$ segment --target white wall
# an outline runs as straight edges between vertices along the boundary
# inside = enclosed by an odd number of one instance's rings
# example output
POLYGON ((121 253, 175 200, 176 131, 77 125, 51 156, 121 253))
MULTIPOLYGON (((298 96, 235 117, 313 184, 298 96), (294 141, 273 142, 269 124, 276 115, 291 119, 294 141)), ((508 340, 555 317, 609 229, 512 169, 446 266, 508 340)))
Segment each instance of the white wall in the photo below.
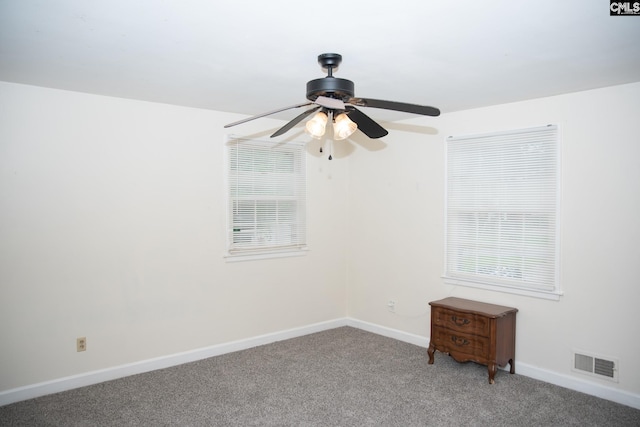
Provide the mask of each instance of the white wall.
MULTIPOLYGON (((334 146, 335 161, 317 157, 317 144, 309 144, 309 256, 241 263, 224 263, 224 197, 222 179, 223 125, 239 118, 230 114, 17 85, 0 82, 0 391, 348 316, 427 339, 429 332, 429 301, 451 295, 518 307, 517 362, 568 377, 586 378, 569 370, 572 348, 620 359, 620 383, 586 379, 640 396, 640 371, 637 367, 640 282, 640 166, 640 141, 636 123, 640 107, 640 83, 395 123, 385 124, 391 134, 380 141, 358 136, 334 146), (442 284, 443 240, 444 139, 448 136, 536 126, 556 122, 562 131, 562 285, 565 295, 557 302, 442 284), (77 354, 74 339, 87 335, 89 351, 77 354), (389 298, 398 301, 394 315, 385 308, 389 298)), ((231 130, 265 138, 283 122, 263 119, 231 130)))
POLYGON ((640 288, 640 135, 638 124, 640 113, 640 83, 560 96, 447 114, 435 119, 420 118, 401 124, 389 124, 390 135, 383 140, 386 146, 382 151, 357 150, 350 158, 350 233, 351 250, 348 307, 350 317, 425 337, 429 335, 428 301, 454 296, 518 307, 516 362, 561 375, 579 378, 640 395, 640 371, 637 359, 640 349, 638 337, 640 288), (440 276, 443 270, 444 141, 447 136, 480 133, 545 125, 550 123, 559 124, 562 135, 561 281, 564 293, 559 302, 469 288, 444 285, 440 276), (571 352, 573 348, 619 359, 619 384, 571 372, 571 352), (396 314, 390 313, 385 305, 390 298, 397 301, 396 314))
MULTIPOLYGON (((333 162, 311 155, 308 160, 309 240, 311 249, 308 256, 251 262, 223 262, 225 214, 223 176, 223 125, 240 118, 230 114, 4 83, 0 87, 0 391, 325 321, 346 316, 346 267, 344 251, 334 243, 344 232, 344 212, 333 207, 347 205, 346 162, 333 162), (87 336, 88 351, 77 354, 75 341, 77 336, 87 336)), ((266 137, 265 125, 281 125, 281 121, 262 120, 253 127, 264 132, 252 136, 266 137)), ((251 125, 233 129, 236 133, 253 131, 251 125)))

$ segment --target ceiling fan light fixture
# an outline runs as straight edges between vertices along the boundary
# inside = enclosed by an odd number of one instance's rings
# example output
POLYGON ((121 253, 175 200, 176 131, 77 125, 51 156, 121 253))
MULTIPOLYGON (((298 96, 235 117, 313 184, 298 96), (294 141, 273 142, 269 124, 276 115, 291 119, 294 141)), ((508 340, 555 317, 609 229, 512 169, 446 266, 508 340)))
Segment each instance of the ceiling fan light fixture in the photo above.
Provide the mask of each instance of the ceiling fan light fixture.
POLYGON ((440 116, 440 110, 429 106, 369 98, 355 97, 355 87, 353 82, 346 79, 333 77, 333 73, 341 63, 342 55, 334 53, 326 53, 318 56, 318 62, 328 74, 323 78, 318 78, 307 82, 306 102, 260 114, 231 123, 224 126, 226 128, 291 109, 312 106, 299 114, 271 135, 271 138, 282 135, 303 121, 309 119, 313 113, 316 115, 306 123, 305 132, 315 139, 322 139, 325 134, 327 122, 333 124, 333 140, 342 140, 350 137, 356 130, 360 130, 363 134, 372 139, 381 138, 388 135, 388 131, 356 107, 371 107, 375 109, 383 109, 427 116, 440 116))
POLYGON ((326 112, 319 112, 314 115, 314 117, 307 122, 305 128, 306 132, 314 139, 320 139, 324 135, 328 118, 326 112))
POLYGON ((347 138, 353 134, 357 129, 357 124, 352 121, 345 113, 341 113, 335 117, 333 126, 334 130, 334 140, 342 140, 347 138))

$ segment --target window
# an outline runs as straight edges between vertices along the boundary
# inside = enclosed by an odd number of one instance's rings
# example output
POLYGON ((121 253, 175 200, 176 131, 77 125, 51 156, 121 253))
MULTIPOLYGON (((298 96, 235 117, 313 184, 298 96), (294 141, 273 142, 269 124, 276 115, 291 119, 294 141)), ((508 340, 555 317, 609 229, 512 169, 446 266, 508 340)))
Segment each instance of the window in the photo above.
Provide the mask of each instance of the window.
POLYGON ((231 137, 227 141, 228 214, 227 216, 228 254, 231 258, 244 259, 255 257, 301 255, 306 247, 306 188, 305 149, 303 144, 253 140, 231 137))
POLYGON ((447 142, 445 268, 444 278, 446 283, 465 285, 554 299, 559 297, 558 235, 559 161, 557 127, 550 125, 545 127, 463 137, 448 137, 447 142))

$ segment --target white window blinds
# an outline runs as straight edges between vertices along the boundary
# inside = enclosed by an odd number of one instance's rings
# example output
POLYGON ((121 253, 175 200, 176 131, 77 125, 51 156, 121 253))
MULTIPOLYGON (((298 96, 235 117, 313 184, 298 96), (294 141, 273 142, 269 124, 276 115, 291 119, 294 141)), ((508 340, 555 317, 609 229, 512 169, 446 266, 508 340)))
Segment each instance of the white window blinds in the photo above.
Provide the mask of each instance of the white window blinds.
POLYGON ((306 174, 304 145, 293 143, 277 143, 236 138, 229 138, 227 145, 228 195, 228 254, 245 254, 296 250, 303 249, 306 244, 306 174))
POLYGON ((447 138, 446 234, 445 277, 480 284, 533 291, 558 293, 558 246, 557 219, 559 187, 558 182, 558 155, 557 126, 550 126, 484 135, 447 138))

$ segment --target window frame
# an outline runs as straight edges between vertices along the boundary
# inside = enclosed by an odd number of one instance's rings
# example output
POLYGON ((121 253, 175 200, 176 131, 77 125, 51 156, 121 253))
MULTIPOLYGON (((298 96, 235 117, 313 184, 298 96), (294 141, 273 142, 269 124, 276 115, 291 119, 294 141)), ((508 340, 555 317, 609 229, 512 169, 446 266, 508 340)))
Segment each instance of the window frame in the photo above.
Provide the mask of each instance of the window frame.
MULTIPOLYGON (((444 262, 442 278, 445 284, 464 286, 535 297, 554 300, 558 300, 563 293, 560 286, 560 176, 560 139, 560 131, 557 124, 537 127, 454 137, 450 136, 446 139, 445 155, 444 246, 444 262), (476 261, 473 272, 463 271, 459 264, 450 268, 458 254, 451 255, 456 248, 460 252, 464 243, 477 242, 483 237, 478 237, 479 233, 465 240, 464 231, 456 230, 456 236, 451 238, 452 215, 460 215, 462 209, 452 210, 450 194, 452 187, 450 165, 450 143, 464 141, 470 143, 492 138, 513 142, 517 138, 538 132, 548 132, 554 130, 553 140, 554 150, 553 157, 546 166, 551 167, 552 161, 554 176, 553 185, 555 194, 546 193, 549 198, 553 196, 554 210, 549 214, 554 223, 533 237, 549 237, 542 232, 552 232, 553 248, 546 248, 546 254, 553 257, 553 266, 547 270, 547 275, 552 278, 550 283, 544 287, 538 284, 532 285, 526 283, 526 273, 522 271, 510 276, 478 272, 481 262, 476 261)), ((511 211, 505 207, 492 212, 502 217, 496 222, 500 223, 508 215, 512 215, 516 212, 523 216, 520 226, 524 228, 526 223, 525 216, 540 213, 532 210, 511 211)), ((517 247, 521 257, 525 257, 526 250, 532 250, 533 244, 529 242, 517 247)), ((483 213, 486 217, 488 211, 482 211, 482 207, 469 210, 475 214, 474 218, 477 222, 483 213)), ((473 191, 463 196, 469 199, 462 199, 469 202, 472 197, 477 197, 478 192, 473 191)), ((497 262, 494 266, 496 270, 503 267, 497 262)), ((492 246, 485 241, 485 246, 492 246)), ((540 160, 541 155, 533 161, 540 160)))
MULTIPOLYGON (((306 255, 308 250, 307 244, 306 203, 307 172, 305 143, 299 142, 278 142, 228 135, 225 138, 224 166, 225 184, 225 246, 224 258, 228 262, 299 256, 306 255), (293 168, 291 183, 293 194, 267 194, 259 195, 255 194, 244 197, 232 194, 232 163, 233 147, 237 144, 243 144, 245 149, 250 150, 252 146, 261 151, 272 150, 283 153, 293 154, 293 168), (257 212, 259 202, 275 202, 277 206, 284 200, 296 202, 295 219, 292 224, 296 229, 296 239, 285 244, 261 245, 236 246, 235 234, 238 230, 235 220, 239 215, 234 208, 234 202, 255 202, 257 212)), ((261 222, 254 218, 254 240, 261 222)), ((265 182, 254 177, 259 173, 251 173, 251 183, 265 182)))

